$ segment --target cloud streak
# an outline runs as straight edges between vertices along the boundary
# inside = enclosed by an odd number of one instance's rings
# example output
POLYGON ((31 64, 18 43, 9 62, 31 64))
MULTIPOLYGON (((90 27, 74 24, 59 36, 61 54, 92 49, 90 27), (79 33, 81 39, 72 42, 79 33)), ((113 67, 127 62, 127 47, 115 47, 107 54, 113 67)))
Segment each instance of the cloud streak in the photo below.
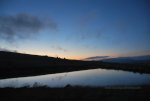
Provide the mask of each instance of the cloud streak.
POLYGON ((37 16, 28 14, 17 14, 15 15, 10 15, 0 16, 0 39, 3 39, 8 41, 11 40, 21 39, 25 39, 32 35, 36 35, 35 36, 39 33, 40 30, 45 29, 53 30, 57 30, 57 25, 53 20, 49 18, 50 19, 44 19, 44 20, 37 16))
POLYGON ((109 56, 95 56, 93 57, 89 57, 82 60, 88 60, 90 61, 95 60, 100 60, 109 58, 109 56))
POLYGON ((96 56, 94 57, 89 57, 84 59, 93 59, 102 58, 106 58, 110 56, 96 56))

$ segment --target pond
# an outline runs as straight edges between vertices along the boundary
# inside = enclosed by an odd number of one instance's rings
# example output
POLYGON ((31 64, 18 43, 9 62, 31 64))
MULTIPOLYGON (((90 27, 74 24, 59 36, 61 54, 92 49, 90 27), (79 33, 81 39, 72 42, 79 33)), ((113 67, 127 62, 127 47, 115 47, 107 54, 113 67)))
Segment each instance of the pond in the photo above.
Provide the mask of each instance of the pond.
POLYGON ((86 70, 70 72, 53 74, 44 75, 27 77, 23 77, 7 79, 1 79, 0 82, 0 88, 9 87, 13 87, 17 88, 19 87, 28 86, 32 87, 36 85, 40 86, 44 86, 45 85, 51 87, 64 87, 69 84, 73 86, 79 85, 80 86, 92 86, 96 87, 101 86, 119 86, 126 85, 124 86, 131 85, 150 85, 150 74, 141 74, 137 73, 129 72, 119 70, 115 70, 97 69, 93 69, 89 70, 86 70))

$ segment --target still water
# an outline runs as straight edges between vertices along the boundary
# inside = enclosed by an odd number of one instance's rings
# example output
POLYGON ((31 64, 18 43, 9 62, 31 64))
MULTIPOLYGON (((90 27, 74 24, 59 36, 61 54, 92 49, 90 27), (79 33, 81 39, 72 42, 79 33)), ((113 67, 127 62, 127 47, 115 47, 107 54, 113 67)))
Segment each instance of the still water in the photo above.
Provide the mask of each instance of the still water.
POLYGON ((61 73, 44 75, 27 77, 21 77, 17 78, 5 79, 0 80, 0 88, 7 87, 14 87, 19 88, 17 87, 27 86, 27 85, 31 87, 35 85, 43 86, 44 85, 51 87, 63 87, 69 84, 73 86, 77 85, 84 86, 101 86, 126 85, 142 85, 146 84, 150 85, 150 74, 143 74, 128 72, 123 71, 119 70, 115 70, 97 69, 92 69, 90 70, 86 70, 71 72, 61 73))

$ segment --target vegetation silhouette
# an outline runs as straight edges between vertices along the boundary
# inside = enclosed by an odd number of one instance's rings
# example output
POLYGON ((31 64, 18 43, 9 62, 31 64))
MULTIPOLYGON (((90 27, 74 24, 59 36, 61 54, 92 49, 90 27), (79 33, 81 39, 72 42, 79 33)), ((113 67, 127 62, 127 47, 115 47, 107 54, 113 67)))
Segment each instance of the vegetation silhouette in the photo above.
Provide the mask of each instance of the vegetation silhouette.
POLYGON ((1 88, 0 90, 1 96, 0 94, 1 100, 2 101, 149 101, 150 99, 149 92, 150 94, 150 86, 146 86, 146 85, 144 86, 136 86, 132 87, 128 86, 124 87, 125 86, 121 86, 117 87, 119 88, 118 90, 116 86, 108 87, 92 87, 72 86, 61 88, 51 88, 46 86, 29 88, 30 87, 26 86, 21 88, 1 88))
POLYGON ((34 55, 26 54, 11 52, 0 51, 0 79, 16 77, 30 76, 47 74, 54 73, 67 72, 80 70, 93 69, 97 68, 112 69, 123 70, 135 72, 142 73, 150 73, 150 64, 134 64, 116 63, 107 62, 97 61, 86 61, 76 60, 62 59, 58 57, 57 58, 53 57, 43 56, 34 55))

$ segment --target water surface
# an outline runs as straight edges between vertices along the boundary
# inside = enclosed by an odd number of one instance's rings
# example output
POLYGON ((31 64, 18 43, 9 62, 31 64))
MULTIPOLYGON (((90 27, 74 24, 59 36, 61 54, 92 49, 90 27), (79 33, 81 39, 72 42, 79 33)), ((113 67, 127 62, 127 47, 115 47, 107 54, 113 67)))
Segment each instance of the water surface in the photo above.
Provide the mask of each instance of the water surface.
POLYGON ((89 70, 85 70, 72 72, 61 73, 44 75, 28 77, 23 77, 8 79, 4 79, 0 80, 0 88, 7 87, 20 87, 29 85, 31 87, 35 85, 39 85, 41 86, 45 85, 51 87, 63 87, 69 84, 75 86, 75 85, 86 86, 102 86, 127 85, 140 85, 149 84, 150 86, 150 74, 143 74, 128 72, 119 70, 115 70, 97 69, 93 69, 89 70))

